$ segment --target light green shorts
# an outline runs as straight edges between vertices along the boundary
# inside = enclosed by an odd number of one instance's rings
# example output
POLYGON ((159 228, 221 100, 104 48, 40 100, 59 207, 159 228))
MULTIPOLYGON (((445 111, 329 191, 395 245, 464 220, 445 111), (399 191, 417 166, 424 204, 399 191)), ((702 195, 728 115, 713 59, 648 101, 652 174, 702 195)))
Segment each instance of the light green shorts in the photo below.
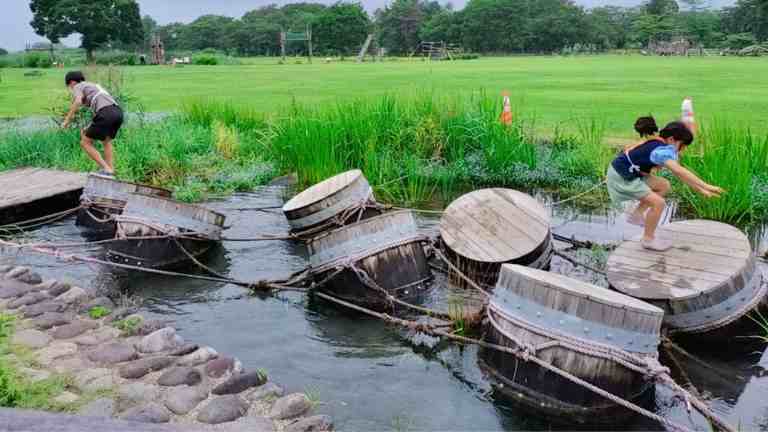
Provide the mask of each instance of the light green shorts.
POLYGON ((653 191, 649 187, 644 178, 638 178, 630 181, 625 179, 617 173, 613 166, 609 166, 607 173, 607 186, 610 197, 614 204, 620 204, 626 201, 636 201, 643 198, 653 191))

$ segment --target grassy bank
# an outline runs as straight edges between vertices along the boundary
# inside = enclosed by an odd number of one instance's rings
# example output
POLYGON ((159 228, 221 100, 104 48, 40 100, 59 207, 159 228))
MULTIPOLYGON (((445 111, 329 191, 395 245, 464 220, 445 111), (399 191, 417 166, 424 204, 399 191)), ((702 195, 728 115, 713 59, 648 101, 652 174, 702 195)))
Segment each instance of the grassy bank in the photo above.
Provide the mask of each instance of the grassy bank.
MULTIPOLYGON (((385 95, 407 95, 426 90, 439 94, 468 93, 483 88, 496 98, 504 88, 510 91, 517 110, 536 116, 538 127, 550 131, 559 124, 594 116, 604 119, 607 131, 611 136, 630 137, 632 124, 636 116, 652 112, 662 121, 679 114, 680 101, 689 94, 695 98, 699 116, 740 120, 757 127, 762 124, 762 114, 768 111, 768 82, 753 79, 765 73, 766 61, 760 58, 673 58, 605 55, 566 58, 553 56, 490 58, 461 62, 430 62, 404 60, 357 64, 353 62, 300 64, 278 64, 277 59, 255 59, 252 64, 235 66, 123 67, 132 91, 149 112, 174 111, 191 99, 215 97, 241 107, 246 106, 261 112, 274 114, 294 99, 303 104, 317 105, 385 95)), ((45 70, 42 77, 26 77, 23 70, 6 68, 0 88, 0 117, 15 117, 45 113, 51 94, 64 92, 63 81, 64 70, 45 70)))

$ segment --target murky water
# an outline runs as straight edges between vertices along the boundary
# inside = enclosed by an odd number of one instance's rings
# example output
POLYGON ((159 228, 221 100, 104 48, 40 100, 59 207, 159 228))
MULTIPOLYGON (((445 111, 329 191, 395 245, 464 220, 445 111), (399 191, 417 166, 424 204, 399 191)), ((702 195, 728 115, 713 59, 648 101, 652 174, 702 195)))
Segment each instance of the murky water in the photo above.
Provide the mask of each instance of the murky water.
MULTIPOLYGON (((55 128, 58 126, 53 117, 45 115, 37 115, 18 118, 0 118, 0 133, 12 131, 25 132, 30 132, 55 128)), ((168 117, 171 113, 161 112, 155 112, 151 113, 144 113, 138 114, 129 112, 126 116, 126 121, 128 125, 140 122, 156 122, 168 117)))
MULTIPOLYGON (((563 428, 496 399, 490 384, 477 366, 477 349, 444 343, 432 348, 416 343, 401 331, 372 320, 309 301, 299 292, 263 298, 249 296, 242 288, 225 284, 135 274, 117 278, 107 269, 79 264, 64 263, 40 255, 18 255, 13 262, 32 266, 45 275, 99 288, 109 295, 130 294, 144 299, 143 314, 172 320, 186 339, 215 347, 218 351, 239 357, 248 369, 265 368, 273 379, 292 391, 309 392, 323 401, 317 410, 332 415, 339 430, 539 430, 563 428)), ((760 352, 747 356, 711 359, 720 375, 687 362, 688 374, 701 391, 712 401, 714 408, 744 430, 768 430, 768 376, 764 378, 760 352)), ((305 247, 291 242, 263 242, 259 243, 227 243, 209 256, 207 264, 235 278, 250 280, 281 277, 303 268, 307 264, 305 247)), ((236 208, 273 206, 283 204, 285 190, 269 186, 255 193, 237 195, 228 200, 208 204, 228 215, 229 238, 284 233, 289 229, 282 213, 248 212, 236 208)), ((638 233, 613 212, 585 213, 569 208, 559 208, 553 213, 556 233, 599 242, 613 242, 638 233)), ((658 388, 655 411, 702 430, 710 430, 704 421, 695 414, 690 421, 682 402, 673 398, 664 388, 658 388)), ((32 238, 55 241, 82 241, 81 233, 70 218, 30 234, 32 238)), ((589 281, 604 283, 600 278, 557 259, 553 263, 553 270, 589 281)), ((435 217, 419 217, 422 230, 434 235, 439 220, 435 217)), ((659 425, 640 420, 621 429, 662 429, 659 425)), ((755 247, 765 251, 767 238, 754 234, 755 247)), ((8 250, 0 261, 11 261, 8 250)), ((436 291, 443 281, 437 276, 436 291)))

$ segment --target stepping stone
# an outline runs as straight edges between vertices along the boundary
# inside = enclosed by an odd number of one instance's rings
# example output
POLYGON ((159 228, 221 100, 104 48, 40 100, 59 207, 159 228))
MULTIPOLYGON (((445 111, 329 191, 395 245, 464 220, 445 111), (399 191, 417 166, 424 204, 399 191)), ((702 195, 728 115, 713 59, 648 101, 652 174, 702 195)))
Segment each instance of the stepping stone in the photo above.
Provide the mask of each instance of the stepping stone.
POLYGON ((202 376, 199 371, 191 367, 174 367, 163 373, 157 380, 158 385, 171 387, 172 386, 187 385, 191 386, 200 383, 202 380, 202 376))
POLYGON ((58 297, 71 289, 71 285, 65 283, 57 282, 45 290, 53 297, 58 297))
POLYGON ((111 417, 114 415, 115 407, 115 403, 113 399, 107 398, 101 398, 93 401, 83 407, 79 412, 80 415, 91 417, 111 417))
POLYGON ((230 357, 219 357, 221 358, 214 359, 208 362, 205 367, 205 371, 206 375, 212 378, 220 378, 228 374, 239 374, 242 370, 242 363, 237 359, 230 357))
POLYGON ((198 422, 209 424, 219 424, 234 421, 245 415, 248 409, 248 405, 239 397, 235 395, 229 395, 216 398, 212 400, 204 407, 200 411, 197 417, 198 422))
POLYGON ((109 365, 134 360, 139 356, 133 346, 125 343, 110 343, 105 345, 94 348, 87 355, 88 359, 95 363, 109 365))
POLYGON ((170 352, 169 355, 176 357, 184 356, 193 352, 200 348, 198 344, 186 344, 170 352))
POLYGON ((91 392, 108 389, 114 387, 114 381, 112 377, 112 373, 111 369, 101 368, 90 369, 77 373, 74 377, 74 387, 83 392, 91 392))
POLYGON ((133 361, 122 366, 119 370, 119 374, 122 378, 129 379, 138 379, 152 372, 161 370, 172 365, 175 360, 173 357, 151 357, 133 361))
POLYGON ((35 382, 42 381, 48 379, 53 375, 48 371, 44 370, 40 370, 28 368, 21 368, 20 371, 22 374, 28 377, 30 381, 35 382))
POLYGON ((226 381, 220 384, 212 390, 212 393, 217 395, 234 394, 238 394, 251 388, 263 385, 267 380, 266 375, 257 371, 233 376, 226 381))
POLYGON ((268 398, 278 398, 284 396, 284 389, 278 385, 274 383, 269 382, 257 388, 251 393, 247 397, 248 401, 254 402, 262 400, 268 398))
POLYGON ((334 430, 334 425, 330 416, 324 415, 319 415, 315 416, 309 417, 293 422, 285 427, 284 432, 329 432, 334 430))
POLYGON ((266 417, 260 416, 250 416, 240 420, 232 424, 232 429, 225 429, 226 431, 237 432, 242 432, 246 431, 251 432, 273 432, 277 431, 274 421, 266 417))
POLYGON ((210 347, 202 347, 195 351, 182 357, 178 360, 177 364, 181 366, 196 366, 201 364, 206 363, 211 360, 218 357, 218 353, 214 349, 210 347))
POLYGON ((17 279, 23 275, 31 272, 31 269, 28 267, 20 266, 16 266, 6 273, 5 277, 9 279, 17 279))
POLYGON ((143 337, 137 346, 137 349, 142 353, 156 353, 171 350, 180 347, 183 343, 183 339, 176 334, 176 330, 170 327, 166 327, 155 331, 148 335, 143 337))
POLYGON ((85 333, 86 331, 98 328, 99 324, 96 322, 84 320, 78 320, 56 328, 51 334, 56 339, 70 339, 85 333))
POLYGON ((132 307, 130 308, 118 308, 112 311, 110 315, 105 318, 105 323, 110 323, 121 320, 135 313, 137 309, 132 307))
POLYGON ((80 303, 86 302, 89 297, 87 293, 84 289, 75 286, 70 288, 70 289, 57 297, 56 296, 56 300, 67 304, 80 303))
POLYGON ((98 329, 75 338, 72 342, 73 342, 79 345, 88 346, 93 346, 102 344, 106 342, 112 341, 120 337, 120 331, 112 327, 105 326, 98 329))
POLYGON ((54 361, 59 358, 75 354, 77 351, 77 347, 75 344, 66 342, 55 342, 37 353, 37 359, 40 364, 47 367, 51 366, 54 361))
POLYGON ((130 421, 145 423, 152 423, 156 424, 163 423, 168 423, 170 420, 170 415, 165 408, 153 403, 132 408, 123 414, 122 419, 130 421))
MULTIPOLYGON (((143 321, 137 330, 136 334, 140 336, 146 336, 151 334, 161 329, 169 327, 172 322, 168 320, 150 319, 152 320, 143 321)), ((179 335, 180 340, 184 341, 182 340, 179 335)))
POLYGON ((67 309, 67 305, 51 300, 28 306, 24 308, 23 313, 24 318, 33 318, 38 317, 43 314, 47 312, 63 312, 67 309))
POLYGON ((65 391, 60 395, 54 398, 53 401, 59 404, 70 404, 75 402, 81 398, 77 395, 70 392, 65 391))
POLYGON ((187 386, 172 389, 166 392, 165 401, 165 405, 172 413, 179 415, 185 415, 192 411, 199 403, 207 399, 209 393, 205 387, 201 386, 195 386, 193 387, 187 386))
POLYGON ((159 387, 141 382, 135 382, 123 385, 118 388, 117 395, 118 409, 121 411, 131 407, 159 400, 161 392, 159 387))
POLYGON ((37 272, 28 271, 18 276, 12 277, 12 278, 24 283, 32 285, 37 285, 42 284, 43 281, 41 276, 37 272))
POLYGON ((15 332, 12 338, 11 343, 15 345, 19 345, 33 349, 37 349, 42 348, 48 345, 52 342, 52 338, 44 332, 32 329, 27 329, 25 330, 20 330, 15 332))
POLYGON ((38 318, 33 321, 33 325, 37 328, 41 330, 47 330, 53 327, 57 326, 61 326, 67 324, 75 318, 70 314, 61 313, 53 312, 46 312, 38 318))
POLYGON ((78 372, 88 368, 89 366, 83 360, 80 356, 75 356, 75 357, 63 359, 57 359, 53 364, 53 368, 57 373, 62 374, 68 374, 78 372))
POLYGON ((312 406, 311 403, 305 395, 300 393, 295 393, 283 397, 277 400, 271 408, 269 416, 274 419, 281 420, 296 418, 301 416, 310 410, 312 406))
POLYGON ((52 298, 48 293, 42 292, 30 292, 17 299, 12 301, 7 304, 7 308, 12 309, 16 309, 22 306, 33 305, 52 298))
POLYGON ((37 291, 37 286, 31 285, 14 280, 6 279, 0 279, 0 299, 14 299, 29 293, 37 291))

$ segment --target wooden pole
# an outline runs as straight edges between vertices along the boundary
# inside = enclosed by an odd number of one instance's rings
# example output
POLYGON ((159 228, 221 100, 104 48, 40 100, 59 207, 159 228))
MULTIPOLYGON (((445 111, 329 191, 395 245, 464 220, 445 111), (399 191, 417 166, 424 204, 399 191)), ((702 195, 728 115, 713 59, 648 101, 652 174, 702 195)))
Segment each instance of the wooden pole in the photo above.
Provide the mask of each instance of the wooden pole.
POLYGON ((281 56, 283 62, 287 61, 286 60, 286 32, 281 30, 280 34, 280 38, 281 56))
POLYGON ((312 32, 311 25, 307 25, 306 35, 308 43, 308 60, 310 64, 312 63, 313 51, 312 36, 312 32))

